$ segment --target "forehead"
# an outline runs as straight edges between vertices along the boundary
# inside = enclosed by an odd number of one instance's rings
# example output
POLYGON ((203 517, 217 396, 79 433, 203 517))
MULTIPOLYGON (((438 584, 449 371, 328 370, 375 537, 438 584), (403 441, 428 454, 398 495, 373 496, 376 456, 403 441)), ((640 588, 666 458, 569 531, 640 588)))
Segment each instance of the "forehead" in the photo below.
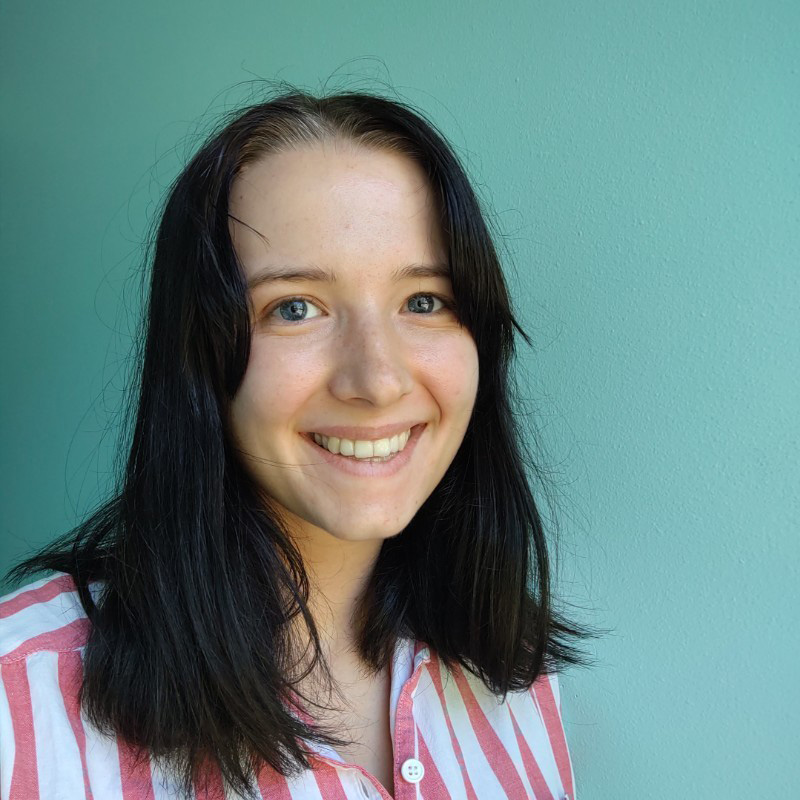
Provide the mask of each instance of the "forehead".
POLYGON ((355 145, 327 143, 269 155, 247 165, 234 181, 230 195, 231 231, 237 252, 248 272, 271 260, 304 259, 318 263, 322 261, 333 266, 389 259, 413 261, 442 257, 443 239, 435 198, 423 169, 409 157, 392 151, 367 149, 355 145))

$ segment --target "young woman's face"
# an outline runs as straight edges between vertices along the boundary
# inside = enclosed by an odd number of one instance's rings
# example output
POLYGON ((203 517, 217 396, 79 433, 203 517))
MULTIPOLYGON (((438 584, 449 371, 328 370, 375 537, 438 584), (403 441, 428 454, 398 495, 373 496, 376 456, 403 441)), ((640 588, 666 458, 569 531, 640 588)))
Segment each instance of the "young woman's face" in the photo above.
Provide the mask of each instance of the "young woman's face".
POLYGON ((250 285, 254 316, 251 358, 231 410, 232 431, 247 466, 295 531, 314 526, 345 540, 383 539, 401 532, 436 487, 460 446, 473 409, 478 383, 478 360, 475 342, 447 304, 453 301, 452 286, 444 267, 446 254, 432 194, 423 171, 404 155, 332 143, 268 156, 244 168, 232 187, 230 204, 233 241, 250 285), (315 441, 314 433, 325 436, 322 446, 315 441))

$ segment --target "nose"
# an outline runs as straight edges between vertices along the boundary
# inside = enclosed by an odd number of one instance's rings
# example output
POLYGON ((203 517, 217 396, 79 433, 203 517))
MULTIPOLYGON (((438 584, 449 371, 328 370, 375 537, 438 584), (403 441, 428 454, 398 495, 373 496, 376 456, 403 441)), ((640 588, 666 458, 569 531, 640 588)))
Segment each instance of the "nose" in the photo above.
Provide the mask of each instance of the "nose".
POLYGON ((410 368, 411 354, 401 335, 392 325, 390 321, 375 314, 369 314, 350 321, 335 342, 331 360, 332 368, 329 386, 331 393, 344 402, 363 401, 377 407, 389 407, 413 390, 413 376, 410 368))

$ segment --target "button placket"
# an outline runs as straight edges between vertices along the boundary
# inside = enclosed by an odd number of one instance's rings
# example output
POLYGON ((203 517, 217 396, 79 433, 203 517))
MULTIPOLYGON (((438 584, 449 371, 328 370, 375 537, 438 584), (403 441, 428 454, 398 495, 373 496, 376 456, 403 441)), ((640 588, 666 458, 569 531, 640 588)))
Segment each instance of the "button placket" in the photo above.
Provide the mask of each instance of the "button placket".
POLYGON ((399 695, 396 708, 394 741, 395 747, 395 797, 399 800, 412 800, 420 797, 419 784, 425 773, 424 765, 416 758, 407 758, 401 762, 403 751, 418 753, 417 733, 413 715, 413 700, 422 667, 430 661, 430 653, 428 648, 422 647, 414 658, 412 665, 412 673, 404 683, 399 695))

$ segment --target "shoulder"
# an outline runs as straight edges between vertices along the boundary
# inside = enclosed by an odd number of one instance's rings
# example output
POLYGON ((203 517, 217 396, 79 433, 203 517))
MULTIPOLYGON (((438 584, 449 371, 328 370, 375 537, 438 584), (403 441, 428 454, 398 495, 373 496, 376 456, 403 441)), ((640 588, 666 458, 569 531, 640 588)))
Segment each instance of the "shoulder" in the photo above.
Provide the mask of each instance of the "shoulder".
POLYGON ((56 573, 49 577, 29 584, 0 598, 0 665, 11 664, 25 659, 38 652, 62 652, 76 650, 84 646, 88 637, 90 623, 82 607, 73 579, 64 573, 56 573))
POLYGON ((447 668, 435 655, 426 667, 431 679, 422 678, 416 692, 417 703, 424 707, 415 710, 417 733, 424 741, 444 780, 460 787, 452 796, 501 797, 574 797, 574 778, 560 710, 559 676, 555 673, 541 673, 528 687, 510 691, 503 698, 496 694, 474 673, 460 664, 447 668), (471 784, 471 792, 463 787, 471 784))
MULTIPOLYGON (((97 735, 91 726, 83 726, 80 708, 80 692, 83 676, 83 650, 88 638, 90 623, 84 611, 72 578, 61 572, 30 584, 0 598, 0 778, 0 795, 4 799, 17 796, 50 798, 83 797, 86 771, 86 754, 97 735)), ((102 760, 93 767, 103 782, 105 765, 102 760)))

